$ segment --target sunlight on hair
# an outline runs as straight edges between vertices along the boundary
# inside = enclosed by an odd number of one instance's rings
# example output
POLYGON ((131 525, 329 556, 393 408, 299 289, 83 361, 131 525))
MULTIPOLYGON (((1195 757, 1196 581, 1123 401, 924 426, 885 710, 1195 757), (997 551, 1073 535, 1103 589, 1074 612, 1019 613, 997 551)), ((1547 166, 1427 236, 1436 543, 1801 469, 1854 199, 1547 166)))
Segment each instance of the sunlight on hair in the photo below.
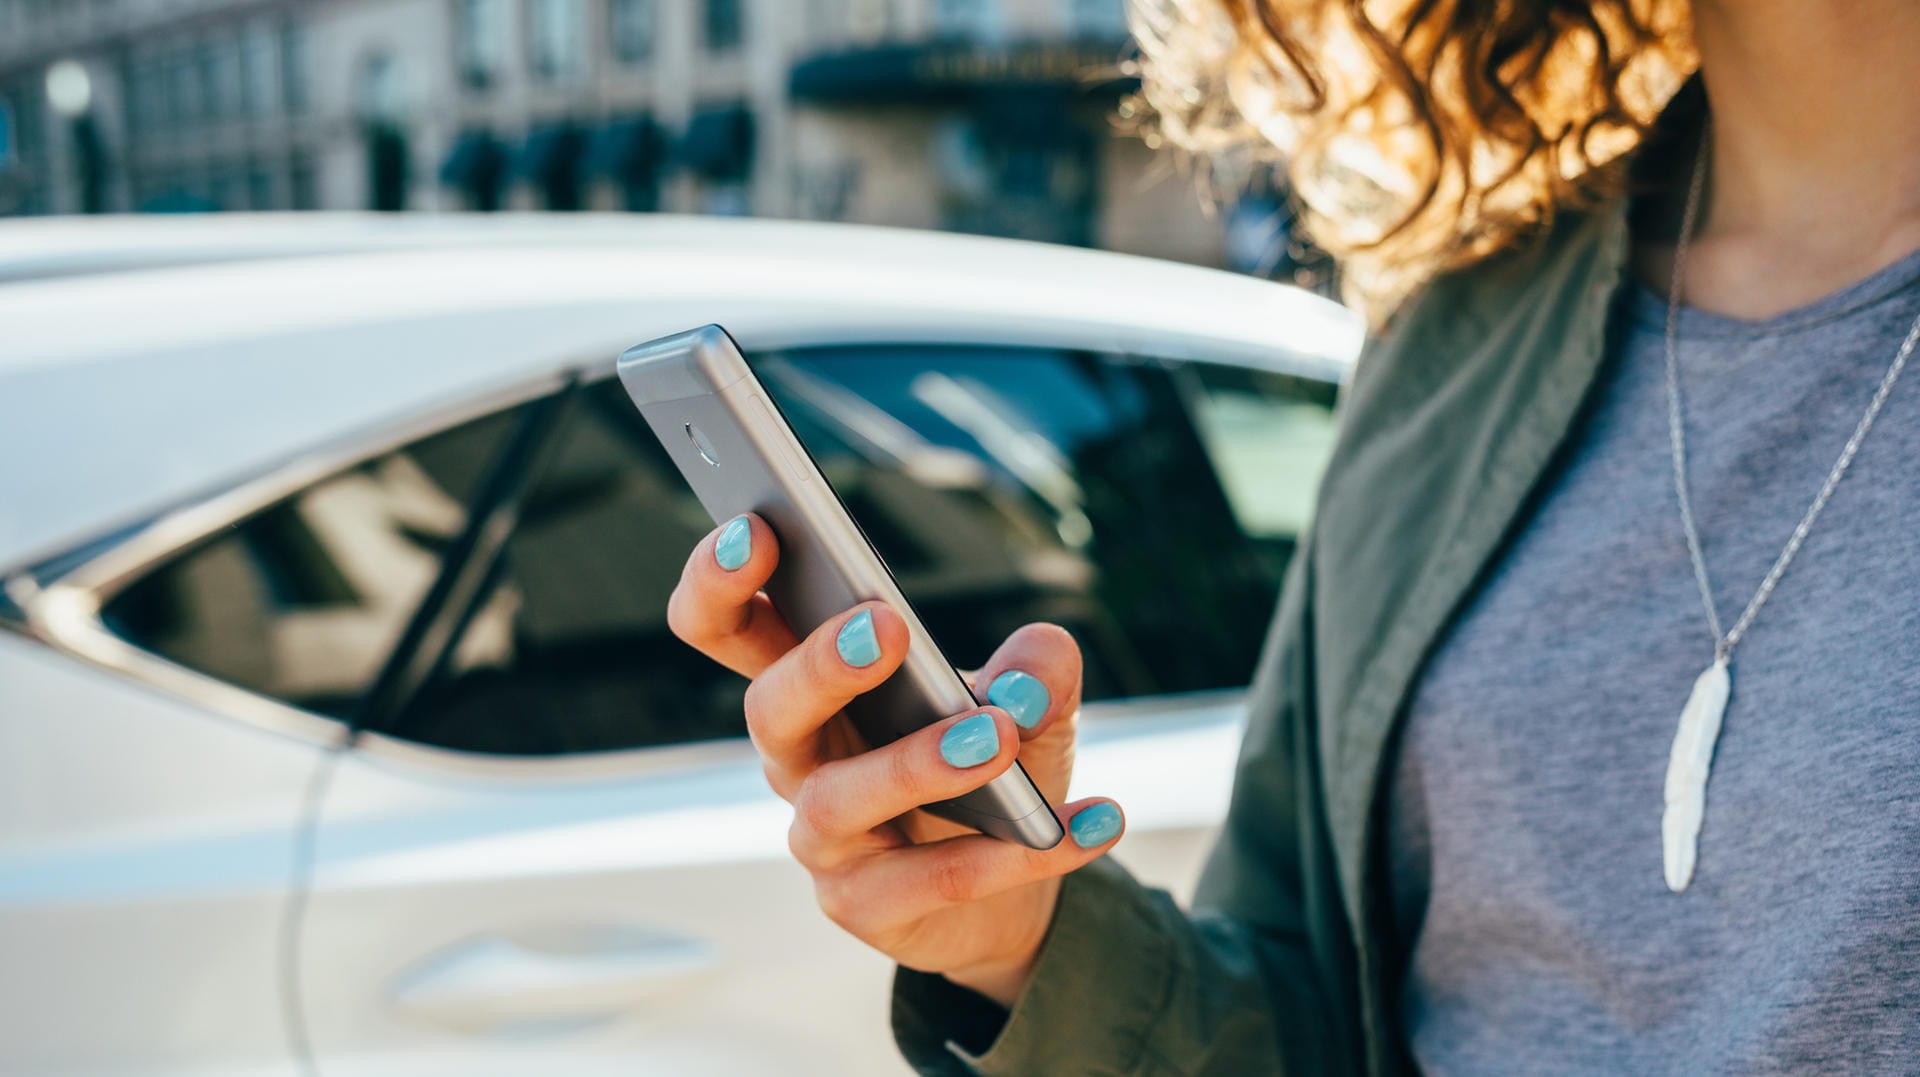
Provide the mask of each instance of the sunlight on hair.
POLYGON ((1590 206, 1619 192, 1625 179, 1616 164, 1634 146, 1695 65, 1685 0, 1509 0, 1490 4, 1459 0, 1131 0, 1131 23, 1141 48, 1142 88, 1121 113, 1151 144, 1183 150, 1212 191, 1227 197, 1258 168, 1284 170, 1312 239, 1340 259, 1347 299, 1376 323, 1431 276, 1496 254, 1550 223, 1557 210, 1590 206))

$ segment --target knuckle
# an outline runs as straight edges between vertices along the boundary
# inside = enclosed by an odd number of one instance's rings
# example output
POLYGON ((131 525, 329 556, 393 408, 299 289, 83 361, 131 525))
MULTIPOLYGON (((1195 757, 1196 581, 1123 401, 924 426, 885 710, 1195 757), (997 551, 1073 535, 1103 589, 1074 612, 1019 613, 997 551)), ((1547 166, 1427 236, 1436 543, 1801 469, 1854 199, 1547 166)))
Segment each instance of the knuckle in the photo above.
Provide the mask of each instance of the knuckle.
POLYGON ((743 697, 743 713, 749 734, 756 744, 761 744, 766 730, 769 717, 765 700, 765 676, 750 680, 743 697))
POLYGON ((798 794, 798 790, 805 775, 797 775, 791 770, 770 759, 763 757, 762 771, 771 790, 781 799, 791 805, 798 794))
POLYGON ((935 857, 928 866, 928 887, 942 901, 949 904, 960 904, 971 900, 977 895, 978 879, 970 861, 948 853, 935 857))
POLYGON ((836 872, 822 872, 814 875, 816 903, 827 919, 844 929, 849 929, 860 903, 855 899, 844 874, 836 872))
POLYGON ((1056 849, 1045 851, 1025 849, 1019 859, 1017 877, 1022 881, 1033 881, 1066 874, 1076 866, 1071 858, 1063 858, 1054 854, 1060 850, 1056 849))
POLYGON ((803 826, 797 812, 788 829, 787 842, 789 853, 796 862, 811 870, 811 863, 817 844, 810 830, 803 826))
POLYGON ((885 779, 888 784, 888 791, 903 800, 911 800, 915 806, 926 803, 930 782, 923 772, 919 754, 906 750, 903 743, 899 748, 888 752, 885 779))
POLYGON ((831 796, 825 788, 818 770, 802 780, 792 803, 795 815, 795 828, 799 830, 810 840, 834 834, 838 813, 833 806, 831 796))
POLYGON ((705 641, 706 635, 703 624, 696 607, 697 600, 688 584, 683 582, 676 585, 669 598, 667 612, 668 627, 674 636, 687 644, 698 647, 705 641))
POLYGON ((834 632, 835 622, 829 622, 803 644, 806 650, 806 660, 803 664, 804 677, 809 686, 819 690, 841 683, 849 676, 847 664, 840 657, 834 632))

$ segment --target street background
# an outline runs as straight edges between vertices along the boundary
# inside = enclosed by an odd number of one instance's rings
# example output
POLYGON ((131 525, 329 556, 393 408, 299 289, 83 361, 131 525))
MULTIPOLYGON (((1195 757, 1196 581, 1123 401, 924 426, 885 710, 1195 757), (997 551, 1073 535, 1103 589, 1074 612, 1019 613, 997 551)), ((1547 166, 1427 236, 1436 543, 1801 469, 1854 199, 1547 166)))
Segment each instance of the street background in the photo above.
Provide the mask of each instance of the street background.
POLYGON ((450 211, 543 210, 655 211, 848 221, 1012 236, 1144 254, 1314 284, 1305 253, 1288 247, 1284 201, 1267 181, 1203 194, 1178 162, 1126 131, 1122 104, 1131 88, 1126 0, 0 0, 0 214, 317 210, 450 211))
POLYGON ((1333 403, 1364 337, 1357 314, 1281 280, 1328 288, 1289 244, 1282 192, 1210 162, 1204 183, 1137 123, 1128 0, 0 0, 0 745, 0 890, 0 1073, 146 1077, 518 1077, 523 1074, 802 1077, 905 1073, 886 1020, 893 964, 824 917, 742 720, 745 681, 674 639, 665 612, 686 555, 713 524, 612 374, 622 348, 708 323, 727 326, 948 657, 976 668, 1022 623, 1053 622, 1083 649, 1076 782, 1127 807, 1120 861, 1146 883, 1188 895, 1227 806, 1246 685, 1333 446, 1333 403))

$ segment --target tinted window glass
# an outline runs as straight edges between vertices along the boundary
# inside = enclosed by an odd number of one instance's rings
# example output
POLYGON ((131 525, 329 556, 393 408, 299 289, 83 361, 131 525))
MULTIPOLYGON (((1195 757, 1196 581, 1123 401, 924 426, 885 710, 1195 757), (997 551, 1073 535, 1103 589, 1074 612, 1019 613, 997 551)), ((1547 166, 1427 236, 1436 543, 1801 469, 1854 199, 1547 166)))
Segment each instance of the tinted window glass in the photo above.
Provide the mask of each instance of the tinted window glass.
POLYGON ((102 611, 106 623, 129 640, 190 668, 330 716, 349 718, 439 568, 441 550, 464 528, 468 501, 511 421, 509 412, 461 426, 323 481, 180 554, 115 596, 102 611))
POLYGON ((1309 525, 1320 478, 1329 460, 1335 433, 1332 406, 1335 388, 1324 382, 1249 369, 1192 364, 1176 371, 1186 387, 1196 424, 1239 525, 1253 539, 1291 543, 1309 525))
POLYGON ((411 739, 468 750, 520 754, 572 753, 726 737, 741 732, 743 681, 675 640, 666 626, 666 604, 689 550, 713 526, 617 382, 606 380, 578 392, 505 550, 492 597, 467 629, 444 675, 410 712, 400 732, 411 739))
MULTIPOLYGON (((951 658, 974 667, 1014 628, 1037 619, 1063 624, 1082 642, 1088 700, 1241 686, 1250 678, 1292 542, 1306 516, 1329 434, 1330 386, 1260 374, 1056 351, 935 347, 806 349, 755 360, 764 381, 951 658)), ((712 525, 617 383, 585 388, 508 544, 495 595, 467 633, 450 667, 401 731, 412 739, 471 750, 523 754, 572 753, 739 735, 743 681, 671 638, 664 610, 687 552, 712 525)))
POLYGON ((1088 700, 1241 686, 1249 679, 1288 557, 1307 516, 1331 431, 1332 386, 1230 369, 1046 350, 873 347, 799 352, 761 361, 765 379, 949 656, 964 666, 980 665, 1004 636, 1027 621, 1048 620, 1071 629, 1084 648, 1088 700), (1265 477, 1256 479, 1245 461, 1262 459, 1265 477), (1284 435, 1265 428, 1254 414, 1286 428, 1284 435))
MULTIPOLYGON (((1088 700, 1244 686, 1255 663, 1283 570, 1307 518, 1331 436, 1332 386, 1260 372, 1054 350, 902 346, 803 350, 755 358, 763 379, 952 659, 977 667, 1008 632, 1032 620, 1055 621, 1075 633, 1085 654, 1088 700)), ((398 736, 467 751, 556 755, 739 736, 743 681, 671 638, 664 610, 689 548, 713 526, 615 381, 585 386, 569 404, 478 609, 436 678, 401 718, 398 736)), ((106 616, 127 637, 194 668, 329 715, 349 716, 435 574, 511 415, 468 425, 323 482, 168 563, 112 601, 106 616)))
POLYGON ((722 51, 736 48, 742 43, 744 15, 741 0, 706 0, 704 20, 704 35, 707 48, 713 51, 722 51))

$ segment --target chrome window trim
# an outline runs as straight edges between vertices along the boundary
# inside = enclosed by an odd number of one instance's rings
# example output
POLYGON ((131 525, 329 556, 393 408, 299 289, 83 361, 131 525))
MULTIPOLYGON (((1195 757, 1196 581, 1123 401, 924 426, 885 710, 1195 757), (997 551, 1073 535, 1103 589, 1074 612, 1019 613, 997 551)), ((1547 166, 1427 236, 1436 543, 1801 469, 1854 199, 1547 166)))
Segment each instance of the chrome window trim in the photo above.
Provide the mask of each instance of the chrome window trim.
MULTIPOLYGON (((500 778, 525 780, 642 778, 657 774, 681 773, 694 769, 759 766, 758 752, 744 735, 726 739, 629 748, 573 755, 539 756, 467 752, 398 739, 382 734, 365 734, 358 747, 382 763, 399 764, 416 780, 430 780, 428 776, 500 778)), ((1227 688, 1086 704, 1082 716, 1089 724, 1081 728, 1088 745, 1130 733, 1128 725, 1156 733, 1176 718, 1184 726, 1196 725, 1194 714, 1202 715, 1207 723, 1242 720, 1247 689, 1227 688)))
MULTIPOLYGON (((184 700, 207 713, 325 748, 337 746, 346 732, 343 723, 180 664, 131 643, 107 629, 101 609, 145 571, 225 527, 239 523, 316 482, 419 440, 555 391, 573 376, 591 384, 613 376, 611 364, 573 363, 508 382, 392 422, 375 424, 269 466, 254 476, 162 512, 118 542, 49 581, 39 581, 31 568, 0 580, 31 636, 62 652, 144 686, 184 700)), ((372 756, 441 773, 525 778, 634 776, 689 765, 723 765, 749 759, 752 751, 745 737, 557 756, 512 755, 463 751, 365 732, 356 748, 372 756)), ((1157 716, 1187 698, 1217 697, 1228 701, 1245 689, 1233 688, 1087 704, 1087 710, 1103 719, 1157 716)), ((1128 356, 1180 367, 1197 363, 1265 371, 1343 385, 1345 368, 1335 378, 1301 364, 1247 362, 1236 358, 1162 357, 1134 352, 1128 356)), ((1073 347, 1055 340, 1023 343, 995 339, 982 347, 1043 350, 1073 347)), ((829 343, 760 341, 760 347, 776 351, 837 346, 829 343)), ((949 340, 916 340, 905 336, 886 344, 935 347, 968 346, 949 340)))
MULTIPOLYGON (((101 617, 102 608, 145 571, 220 530, 255 515, 312 484, 418 440, 523 403, 559 389, 574 368, 560 367, 533 377, 520 379, 399 421, 352 434, 292 458, 225 489, 168 510, 120 542, 51 581, 32 586, 10 581, 12 590, 31 590, 20 603, 30 632, 54 648, 142 684, 185 699, 212 713, 321 746, 337 745, 346 729, 341 722, 189 668, 131 643, 108 630, 101 617)), ((30 573, 13 578, 31 585, 30 573)), ((382 738, 362 737, 369 747, 382 738)))

